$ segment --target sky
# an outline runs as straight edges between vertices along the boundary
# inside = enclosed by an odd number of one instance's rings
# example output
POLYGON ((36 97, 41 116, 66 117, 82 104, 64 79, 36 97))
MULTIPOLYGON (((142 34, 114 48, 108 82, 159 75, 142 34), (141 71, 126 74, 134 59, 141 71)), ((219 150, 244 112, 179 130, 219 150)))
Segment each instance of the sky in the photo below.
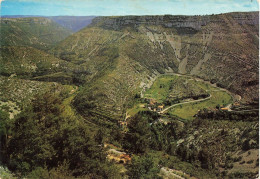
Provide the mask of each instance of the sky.
POLYGON ((216 14, 229 12, 248 11, 259 11, 259 0, 0 0, 1 5, 0 10, 2 15, 30 15, 53 16, 65 15, 78 16, 92 16, 90 15, 99 16, 136 15, 162 15, 166 14, 179 15, 197 15, 216 14))

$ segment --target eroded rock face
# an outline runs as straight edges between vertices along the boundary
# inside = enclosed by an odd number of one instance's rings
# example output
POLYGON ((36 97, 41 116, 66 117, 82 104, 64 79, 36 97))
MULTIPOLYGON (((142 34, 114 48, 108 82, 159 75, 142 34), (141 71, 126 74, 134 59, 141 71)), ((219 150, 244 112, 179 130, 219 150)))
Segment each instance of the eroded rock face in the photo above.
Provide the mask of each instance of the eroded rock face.
MULTIPOLYGON (((100 25, 104 28, 116 30, 118 30, 126 26, 135 26, 135 27, 143 24, 146 25, 162 25, 163 27, 170 28, 174 27, 177 28, 192 28, 196 30, 201 30, 202 27, 205 26, 210 23, 223 23, 225 22, 222 17, 222 14, 218 15, 198 16, 174 16, 170 15, 158 16, 132 16, 110 17, 98 17, 93 20, 92 25, 100 25)), ((256 25, 259 24, 259 15, 256 11, 256 13, 232 13, 230 14, 232 18, 240 24, 256 25)))
POLYGON ((35 18, 31 17, 32 18, 1 18, 1 22, 7 24, 10 22, 16 22, 28 24, 32 23, 44 25, 52 23, 52 20, 47 18, 39 17, 35 18))
POLYGON ((235 13, 231 14, 232 18, 238 23, 241 24, 254 25, 258 25, 259 23, 259 13, 257 12, 255 13, 235 13))
POLYGON ((201 26, 203 26, 207 24, 210 20, 210 18, 206 16, 195 16, 191 17, 187 16, 174 16, 167 15, 163 16, 126 16, 114 18, 108 17, 98 17, 93 20, 93 25, 96 24, 100 23, 102 20, 102 27, 109 29, 119 30, 120 29, 125 26, 130 25, 138 26, 143 24, 146 25, 161 25, 168 28, 175 27, 183 27, 192 28, 197 30, 201 29, 201 26))

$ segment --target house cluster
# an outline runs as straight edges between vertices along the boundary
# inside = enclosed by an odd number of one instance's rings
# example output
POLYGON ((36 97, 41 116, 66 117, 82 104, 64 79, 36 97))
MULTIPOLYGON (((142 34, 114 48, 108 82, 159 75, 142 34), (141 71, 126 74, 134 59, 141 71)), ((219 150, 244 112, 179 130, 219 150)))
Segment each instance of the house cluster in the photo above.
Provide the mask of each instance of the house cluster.
POLYGON ((223 108, 219 108, 223 111, 228 111, 230 109, 226 107, 221 107, 223 108))
POLYGON ((118 122, 120 126, 120 127, 124 128, 127 127, 128 124, 127 121, 118 121, 118 122))
POLYGON ((148 103, 148 109, 155 112, 160 112, 164 109, 164 105, 160 103, 159 103, 154 99, 147 99, 148 103))
POLYGON ((232 104, 228 107, 225 107, 219 108, 223 111, 230 111, 230 108, 235 107, 241 106, 240 105, 240 103, 238 102, 236 102, 232 104))

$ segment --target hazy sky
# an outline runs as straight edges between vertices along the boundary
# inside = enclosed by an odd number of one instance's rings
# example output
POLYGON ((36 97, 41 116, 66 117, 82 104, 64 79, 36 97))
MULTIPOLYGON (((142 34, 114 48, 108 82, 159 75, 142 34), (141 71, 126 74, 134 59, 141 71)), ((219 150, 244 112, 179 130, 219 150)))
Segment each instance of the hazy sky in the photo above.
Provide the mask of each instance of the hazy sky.
POLYGON ((95 15, 104 15, 108 16, 115 15, 161 15, 165 14, 182 15, 194 15, 213 14, 229 12, 240 11, 259 11, 259 5, 257 0, 4 0, 0 0, 1 4, 1 15, 44 15, 48 16, 63 15, 73 15, 77 16, 82 15, 82 16, 95 15))

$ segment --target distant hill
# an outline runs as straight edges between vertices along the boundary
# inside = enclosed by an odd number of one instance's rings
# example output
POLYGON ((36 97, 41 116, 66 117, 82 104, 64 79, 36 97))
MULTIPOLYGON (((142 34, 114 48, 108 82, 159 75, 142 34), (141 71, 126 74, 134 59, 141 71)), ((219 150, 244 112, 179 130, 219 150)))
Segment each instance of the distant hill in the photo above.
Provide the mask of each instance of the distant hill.
POLYGON ((96 16, 54 16, 50 17, 47 18, 49 18, 66 28, 72 30, 74 32, 76 32, 89 25, 95 17, 96 16))
POLYGON ((1 30, 0 45, 3 46, 31 46, 35 48, 42 49, 47 49, 72 34, 72 31, 68 30, 52 20, 47 18, 39 17, 32 17, 28 18, 1 18, 0 26, 1 30))
POLYGON ((19 15, 10 15, 12 16, 7 15, 6 16, 2 16, 2 18, 20 18, 37 17, 42 17, 51 19, 65 28, 66 28, 74 32, 76 32, 89 25, 95 17, 96 16, 41 16, 19 15))
POLYGON ((46 51, 52 47, 57 43, 72 34, 72 32, 58 24, 52 20, 47 18, 37 17, 32 17, 28 18, 1 18, 0 29, 1 29, 0 44, 0 75, 10 76, 12 74, 16 74, 25 78, 52 73, 57 71, 61 64, 60 59, 55 58, 53 55, 49 55, 46 51))
POLYGON ((36 15, 4 15, 0 17, 3 18, 22 18, 35 17, 42 17, 44 16, 36 15))

